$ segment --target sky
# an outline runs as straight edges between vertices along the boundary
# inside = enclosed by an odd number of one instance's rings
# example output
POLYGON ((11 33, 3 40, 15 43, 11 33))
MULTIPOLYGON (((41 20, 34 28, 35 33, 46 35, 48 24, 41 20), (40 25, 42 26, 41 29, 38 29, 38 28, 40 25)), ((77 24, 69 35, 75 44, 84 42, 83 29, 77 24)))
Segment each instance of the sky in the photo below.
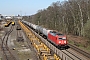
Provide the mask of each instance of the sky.
POLYGON ((38 10, 43 9, 49 8, 47 7, 49 6, 54 2, 60 1, 61 2, 65 0, 0 0, 0 14, 5 15, 15 15, 15 16, 19 14, 20 15, 31 15, 36 14, 38 10))

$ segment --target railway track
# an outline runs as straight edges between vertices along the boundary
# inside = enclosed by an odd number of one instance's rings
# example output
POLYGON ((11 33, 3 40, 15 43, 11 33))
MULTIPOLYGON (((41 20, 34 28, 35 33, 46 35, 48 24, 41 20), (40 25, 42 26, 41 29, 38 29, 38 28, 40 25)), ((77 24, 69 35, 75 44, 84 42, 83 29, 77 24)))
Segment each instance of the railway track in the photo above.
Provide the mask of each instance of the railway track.
POLYGON ((13 30, 13 28, 15 27, 11 26, 10 30, 6 32, 4 37, 3 38, 2 40, 1 38, 2 43, 2 47, 3 55, 5 56, 5 60, 16 60, 16 59, 13 55, 11 51, 8 46, 7 41, 8 43, 8 38, 10 34, 13 30))
POLYGON ((19 42, 20 41, 24 42, 24 40, 22 34, 21 27, 20 30, 17 30, 17 39, 15 39, 19 42))
MULTIPOLYGON (((32 30, 32 32, 41 40, 52 50, 59 56, 62 58, 62 60, 89 60, 90 59, 90 54, 87 53, 82 51, 82 53, 80 53, 81 52, 81 50, 79 50, 79 49, 73 46, 68 45, 70 46, 70 49, 67 49, 67 50, 61 50, 57 48, 48 42, 46 39, 43 38, 32 30), (78 55, 78 54, 73 53, 76 51, 79 52, 80 54, 78 55), (70 50, 72 49, 74 49, 75 51, 71 52, 70 50), (84 55, 84 57, 83 56, 81 57, 81 56, 79 56, 79 55, 84 55), (86 57, 89 57, 86 59, 86 57), (86 56, 86 57, 85 56, 86 56), (85 57, 85 58, 84 57, 85 57)), ((31 29, 30 29, 31 30, 31 29)))
POLYGON ((82 50, 77 47, 70 44, 68 44, 72 49, 76 51, 85 56, 88 58, 90 58, 90 54, 82 50))
POLYGON ((81 58, 72 53, 68 50, 62 50, 62 52, 68 56, 73 60, 83 60, 81 58))
POLYGON ((15 39, 19 42, 20 41, 24 42, 23 35, 22 37, 21 30, 17 30, 17 39, 15 39))

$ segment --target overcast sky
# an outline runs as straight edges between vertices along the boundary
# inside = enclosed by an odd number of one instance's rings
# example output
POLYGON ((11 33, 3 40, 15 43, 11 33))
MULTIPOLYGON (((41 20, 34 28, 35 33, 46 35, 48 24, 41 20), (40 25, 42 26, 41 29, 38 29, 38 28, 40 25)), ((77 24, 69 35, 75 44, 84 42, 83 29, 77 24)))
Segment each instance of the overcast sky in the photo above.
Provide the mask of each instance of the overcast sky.
POLYGON ((38 10, 46 8, 52 4, 54 2, 60 1, 61 2, 65 0, 0 0, 0 14, 5 15, 19 15, 17 14, 24 15, 31 15, 37 13, 38 10))

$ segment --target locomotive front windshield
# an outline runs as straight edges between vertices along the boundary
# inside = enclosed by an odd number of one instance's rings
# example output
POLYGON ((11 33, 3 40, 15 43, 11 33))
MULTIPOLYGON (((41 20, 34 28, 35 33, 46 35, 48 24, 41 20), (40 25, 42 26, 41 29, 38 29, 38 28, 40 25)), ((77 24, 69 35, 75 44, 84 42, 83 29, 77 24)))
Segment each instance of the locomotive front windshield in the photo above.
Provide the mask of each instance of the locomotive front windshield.
POLYGON ((60 40, 66 40, 66 37, 61 37, 63 38, 57 38, 60 40))

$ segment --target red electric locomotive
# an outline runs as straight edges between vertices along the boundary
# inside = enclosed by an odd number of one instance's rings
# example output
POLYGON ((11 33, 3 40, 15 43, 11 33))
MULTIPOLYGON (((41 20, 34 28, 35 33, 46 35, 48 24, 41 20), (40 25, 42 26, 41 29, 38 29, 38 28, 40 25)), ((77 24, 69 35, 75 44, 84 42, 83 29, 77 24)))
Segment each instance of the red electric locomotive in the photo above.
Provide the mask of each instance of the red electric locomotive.
POLYGON ((48 40, 55 44, 56 46, 61 47, 66 47, 67 45, 67 40, 66 35, 61 34, 55 31, 50 31, 48 34, 48 40))

